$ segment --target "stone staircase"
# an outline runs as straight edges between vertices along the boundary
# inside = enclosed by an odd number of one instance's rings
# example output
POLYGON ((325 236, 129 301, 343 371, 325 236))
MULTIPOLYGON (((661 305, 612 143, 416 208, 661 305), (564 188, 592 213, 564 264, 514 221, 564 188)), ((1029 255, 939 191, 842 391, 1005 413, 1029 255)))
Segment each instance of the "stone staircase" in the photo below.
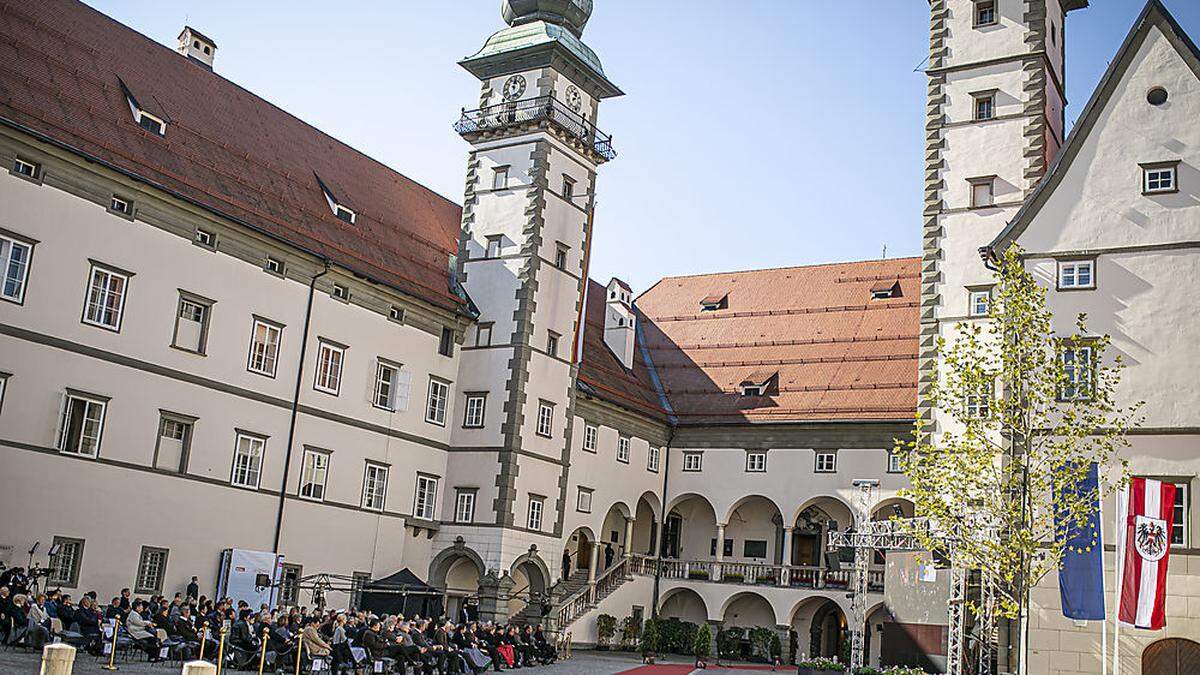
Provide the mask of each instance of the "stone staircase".
MULTIPOLYGON (((568 579, 559 581, 551 590, 552 596, 559 598, 572 598, 588 587, 586 570, 575 570, 568 579)), ((545 622, 545 618, 542 613, 543 609, 541 602, 530 601, 518 612, 510 617, 509 621, 518 625, 534 625, 545 622)), ((556 606, 550 611, 552 616, 559 607, 556 606)))
POLYGON ((593 586, 588 584, 586 574, 577 572, 564 582, 566 592, 557 595, 563 599, 556 604, 551 614, 555 619, 555 630, 561 632, 577 619, 595 607, 605 598, 632 578, 632 570, 628 559, 623 558, 597 577, 593 586))

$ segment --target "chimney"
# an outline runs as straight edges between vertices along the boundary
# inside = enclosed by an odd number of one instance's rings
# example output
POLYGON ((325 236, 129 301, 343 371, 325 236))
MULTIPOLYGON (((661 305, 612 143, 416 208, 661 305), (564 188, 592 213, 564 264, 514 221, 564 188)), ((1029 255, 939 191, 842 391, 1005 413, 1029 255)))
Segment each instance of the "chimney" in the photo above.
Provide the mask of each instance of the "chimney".
POLYGON ((604 335, 604 342, 627 370, 632 368, 634 351, 635 333, 635 319, 631 304, 632 298, 629 286, 615 277, 610 280, 606 288, 604 335))
POLYGON ((190 26, 185 26, 178 37, 179 42, 177 51, 212 71, 215 54, 217 47, 214 41, 190 26))

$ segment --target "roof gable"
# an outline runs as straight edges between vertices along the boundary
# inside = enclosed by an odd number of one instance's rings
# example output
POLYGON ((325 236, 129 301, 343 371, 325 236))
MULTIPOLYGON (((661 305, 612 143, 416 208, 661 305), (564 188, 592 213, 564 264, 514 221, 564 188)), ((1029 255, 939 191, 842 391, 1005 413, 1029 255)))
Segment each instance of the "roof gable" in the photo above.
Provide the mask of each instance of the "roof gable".
MULTIPOLYGON (((1085 150, 1117 100, 1124 96, 1141 97, 1144 104, 1146 92, 1125 91, 1122 86, 1127 83, 1131 70, 1145 53, 1148 42, 1160 34, 1180 57, 1195 78, 1200 78, 1200 51, 1159 0, 1149 0, 1129 32, 1092 95, 1051 167, 1011 221, 984 250, 992 254, 1010 245, 1023 235, 1070 173, 1077 160, 1081 161, 1085 170, 1090 157, 1085 150)), ((1128 158, 1133 165, 1144 159, 1128 158)))

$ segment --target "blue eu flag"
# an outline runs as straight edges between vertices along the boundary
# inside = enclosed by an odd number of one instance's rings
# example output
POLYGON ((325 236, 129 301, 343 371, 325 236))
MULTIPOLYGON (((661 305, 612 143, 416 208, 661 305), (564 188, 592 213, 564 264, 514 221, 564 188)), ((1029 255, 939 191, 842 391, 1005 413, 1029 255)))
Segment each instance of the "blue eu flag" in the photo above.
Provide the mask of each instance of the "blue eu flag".
POLYGON ((1059 537, 1066 537, 1064 554, 1059 574, 1061 601, 1064 616, 1078 620, 1105 620, 1105 614, 1102 545, 1100 524, 1098 479, 1096 463, 1091 463, 1086 475, 1074 488, 1075 494, 1082 496, 1090 495, 1095 499, 1094 507, 1087 515, 1086 519, 1076 523, 1071 527, 1056 513, 1056 527, 1059 537))

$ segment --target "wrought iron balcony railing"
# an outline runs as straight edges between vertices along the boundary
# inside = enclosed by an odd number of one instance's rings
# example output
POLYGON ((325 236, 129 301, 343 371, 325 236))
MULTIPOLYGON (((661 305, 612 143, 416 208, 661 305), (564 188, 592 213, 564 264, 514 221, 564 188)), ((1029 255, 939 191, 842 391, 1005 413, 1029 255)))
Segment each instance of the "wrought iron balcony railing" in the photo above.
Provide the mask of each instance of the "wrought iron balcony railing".
POLYGON ((455 131, 463 135, 467 135, 545 121, 552 123, 589 147, 606 161, 615 158, 616 152, 612 146, 612 137, 598 130, 591 122, 551 95, 493 105, 473 110, 464 110, 459 120, 454 126, 455 131))

